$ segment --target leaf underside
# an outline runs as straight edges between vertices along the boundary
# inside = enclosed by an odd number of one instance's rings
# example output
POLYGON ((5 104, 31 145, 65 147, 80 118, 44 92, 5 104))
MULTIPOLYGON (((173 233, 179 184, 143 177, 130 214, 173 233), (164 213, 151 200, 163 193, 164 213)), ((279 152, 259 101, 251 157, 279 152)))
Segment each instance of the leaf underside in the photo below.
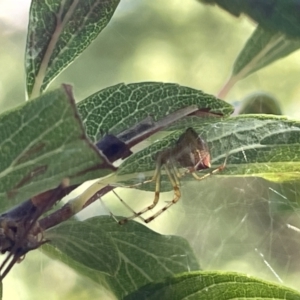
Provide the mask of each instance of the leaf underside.
POLYGON ((107 88, 96 93, 83 100, 77 104, 80 115, 86 128, 87 133, 91 140, 95 142, 99 139, 106 133, 110 133, 116 135, 121 132, 140 122, 147 117, 152 117, 154 121, 158 121, 169 114, 187 106, 193 105, 197 105, 199 110, 220 116, 229 116, 233 111, 232 106, 227 103, 201 91, 171 83, 149 82, 140 82, 142 83, 125 84, 121 83, 107 88))
POLYGON ((59 185, 63 178, 70 178, 70 184, 78 184, 85 181, 110 174, 114 169, 98 151, 86 136, 75 105, 70 86, 66 86, 46 94, 0 116, 0 135, 1 139, 0 152, 0 193, 2 209, 6 208, 59 185))
POLYGON ((120 298, 134 291, 138 288, 148 283, 182 272, 193 270, 199 270, 199 265, 192 250, 186 240, 182 238, 174 236, 167 236, 161 235, 136 222, 130 222, 123 227, 110 217, 106 216, 101 217, 94 217, 82 222, 76 221, 68 221, 46 232, 46 237, 50 239, 51 243, 42 247, 44 252, 52 257, 60 260, 67 264, 82 274, 89 277, 97 283, 105 286, 113 291, 120 298))
MULTIPOLYGON (((165 149, 173 147, 180 136, 188 127, 192 127, 208 144, 213 165, 212 170, 223 163, 228 155, 226 167, 219 175, 226 176, 258 176, 271 180, 280 182, 291 179, 299 178, 300 156, 300 122, 286 119, 288 118, 266 115, 244 115, 236 117, 220 120, 214 120, 208 121, 193 117, 189 117, 173 127, 174 131, 167 136, 141 151, 134 154, 122 163, 118 169, 116 181, 121 182, 127 185, 139 182, 140 174, 145 173, 146 179, 151 179, 156 163, 154 158, 157 153, 165 149)), ((162 185, 162 191, 172 190, 172 186, 167 178, 163 176, 162 185)), ((153 191, 154 187, 153 184, 144 184, 136 187, 141 189, 153 191)), ((195 180, 191 175, 187 175, 181 180, 195 180)), ((199 177, 204 173, 198 172, 199 177)))

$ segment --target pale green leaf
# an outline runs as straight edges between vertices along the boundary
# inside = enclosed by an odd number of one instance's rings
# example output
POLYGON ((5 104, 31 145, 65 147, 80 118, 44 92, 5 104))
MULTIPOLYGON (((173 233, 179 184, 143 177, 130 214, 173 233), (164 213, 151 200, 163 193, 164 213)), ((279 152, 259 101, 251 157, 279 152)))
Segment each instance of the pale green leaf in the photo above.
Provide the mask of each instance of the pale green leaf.
POLYGON ((25 62, 26 68, 27 90, 29 98, 35 97, 45 90, 52 80, 89 46, 107 24, 110 20, 120 0, 94 0, 82 1, 76 0, 72 1, 68 0, 63 1, 59 0, 48 1, 44 0, 32 0, 30 11, 25 62))
POLYGON ((241 79, 262 68, 270 64, 275 61, 288 55, 296 50, 300 47, 300 38, 289 38, 285 35, 281 33, 277 32, 269 31, 258 26, 252 35, 248 40, 243 49, 235 61, 232 74, 233 76, 237 76, 241 79))
POLYGON ((166 279, 159 283, 153 284, 149 284, 143 287, 138 291, 124 298, 124 300, 154 300, 158 299, 163 300, 181 300, 185 299, 194 300, 210 300, 214 299, 216 300, 247 299, 268 300, 266 299, 281 300, 299 300, 300 296, 299 292, 286 287, 269 282, 257 279, 246 275, 229 272, 191 272, 189 273, 181 274, 171 278, 166 279))
POLYGON ((300 38, 291 38, 282 33, 268 30, 258 26, 246 43, 244 47, 238 56, 234 64, 231 76, 217 96, 224 98, 232 87, 238 81, 259 70, 277 60, 282 58, 300 48, 300 38))

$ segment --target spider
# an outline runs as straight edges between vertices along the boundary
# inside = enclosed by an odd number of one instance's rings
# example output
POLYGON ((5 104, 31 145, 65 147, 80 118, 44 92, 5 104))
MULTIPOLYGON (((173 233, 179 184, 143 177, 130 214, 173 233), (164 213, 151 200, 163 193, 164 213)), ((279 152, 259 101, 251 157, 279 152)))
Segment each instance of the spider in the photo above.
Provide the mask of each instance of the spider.
MULTIPOLYGON (((135 218, 139 218, 146 223, 150 222, 160 215, 170 207, 178 202, 181 196, 180 187, 180 178, 190 173, 196 180, 200 181, 212 175, 222 171, 225 168, 227 160, 227 155, 223 164, 210 172, 201 176, 196 175, 196 171, 206 169, 211 167, 210 160, 210 155, 208 146, 204 139, 199 136, 193 128, 188 128, 179 138, 174 146, 161 151, 157 153, 155 158, 156 162, 156 168, 152 179, 139 183, 138 185, 146 183, 155 182, 155 193, 153 203, 140 211, 136 212, 122 199, 113 191, 118 198, 118 199, 134 214, 117 222, 122 225, 135 218), (173 187, 174 193, 174 198, 161 209, 151 216, 145 219, 142 215, 156 206, 159 201, 161 184, 161 175, 163 167, 173 187), (178 166, 185 168, 185 172, 181 173, 177 167, 178 166)), ((130 188, 137 186, 133 184, 130 188)))

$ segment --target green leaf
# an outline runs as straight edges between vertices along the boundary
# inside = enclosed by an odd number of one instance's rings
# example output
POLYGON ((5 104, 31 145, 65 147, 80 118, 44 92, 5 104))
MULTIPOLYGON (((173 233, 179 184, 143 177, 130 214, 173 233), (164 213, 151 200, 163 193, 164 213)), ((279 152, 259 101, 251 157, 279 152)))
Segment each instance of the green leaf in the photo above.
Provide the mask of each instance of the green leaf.
POLYGON ((288 55, 300 47, 300 38, 288 38, 283 34, 277 32, 266 30, 261 27, 257 27, 257 28, 252 35, 248 40, 243 49, 237 58, 234 65, 233 70, 233 76, 237 76, 241 79, 262 68, 270 64, 275 61, 288 55))
POLYGON ((68 264, 75 264, 82 265, 82 268, 88 268, 88 269, 102 272, 112 276, 116 275, 121 263, 121 257, 119 256, 118 249, 109 232, 106 232, 102 227, 100 222, 95 218, 81 222, 72 220, 72 221, 62 223, 53 229, 46 231, 45 236, 52 242, 43 247, 44 251, 50 255, 64 261, 68 264))
POLYGON ((247 15, 257 22, 260 26, 266 29, 278 32, 281 32, 289 36, 296 37, 300 37, 300 22, 298 13, 299 13, 299 0, 281 0, 277 1, 271 0, 264 1, 250 0, 200 0, 202 2, 210 4, 216 4, 218 5, 232 14, 238 16, 243 13, 247 15))
POLYGON ((82 222, 74 221, 68 221, 46 232, 46 237, 52 240, 50 244, 43 246, 43 251, 47 254, 62 261, 82 274, 87 276, 96 282, 110 289, 120 298, 134 291, 145 284, 173 275, 179 272, 184 272, 190 270, 198 270, 199 266, 192 250, 186 240, 182 238, 174 236, 164 236, 154 232, 139 223, 134 222, 130 222, 123 226, 119 225, 112 217, 103 216, 91 218, 82 222), (107 272, 110 276, 104 275, 103 272, 107 272))
POLYGON ((224 98, 228 92, 236 82, 248 76, 254 72, 259 70, 277 60, 282 58, 300 48, 300 38, 289 38, 282 33, 268 30, 258 26, 246 43, 244 47, 238 56, 234 64, 232 74, 231 76, 218 95, 219 97, 224 98))
POLYGON ((70 86, 65 85, 61 88, 46 94, 0 116, 0 195, 3 208, 27 199, 44 191, 56 187, 63 178, 69 178, 71 184, 78 184, 90 179, 105 176, 111 173, 114 169, 98 151, 86 136, 82 124, 78 115, 70 86))
POLYGON ((124 298, 124 300, 154 300, 158 299, 163 300, 178 300, 185 299, 194 300, 199 299, 204 300, 219 299, 217 300, 242 299, 266 299, 299 300, 300 296, 299 292, 286 287, 269 282, 261 280, 245 275, 229 272, 191 272, 187 273, 174 276, 176 277, 166 279, 159 283, 153 284, 149 284, 143 287, 138 291, 124 298))
MULTIPOLYGON (((153 158, 158 152, 174 146, 182 133, 189 127, 193 127, 196 131, 208 144, 213 165, 212 169, 224 163, 226 156, 229 155, 228 158, 226 168, 218 174, 228 176, 258 176, 271 180, 280 182, 291 179, 299 178, 298 172, 300 165, 300 122, 286 119, 288 118, 266 115, 244 115, 222 120, 213 119, 209 121, 200 118, 190 117, 172 128, 177 130, 143 150, 134 154, 121 164, 117 172, 116 182, 137 183, 137 178, 145 177, 146 180, 152 177, 155 166, 155 161, 153 158)), ((162 190, 171 190, 172 187, 168 179, 163 180, 162 190)), ((153 185, 145 184, 137 187, 146 190, 153 190, 153 185)), ((195 180, 190 174, 181 179, 184 180, 195 180)))
POLYGON ((127 85, 122 83, 102 90, 92 95, 78 103, 78 109, 86 129, 87 133, 91 140, 95 142, 103 135, 108 132, 115 135, 132 126, 149 116, 153 117, 154 121, 158 121, 169 114, 177 110, 190 105, 196 104, 201 111, 209 112, 213 114, 228 116, 233 112, 233 107, 229 104, 212 96, 191 88, 170 83, 150 82, 142 82, 127 85))
POLYGON ((68 0, 64 1, 58 0, 49 1, 43 0, 32 0, 30 11, 25 61, 26 69, 27 91, 29 98, 36 97, 46 89, 50 82, 82 53, 98 35, 110 20, 120 0, 106 0, 72 1, 68 0))

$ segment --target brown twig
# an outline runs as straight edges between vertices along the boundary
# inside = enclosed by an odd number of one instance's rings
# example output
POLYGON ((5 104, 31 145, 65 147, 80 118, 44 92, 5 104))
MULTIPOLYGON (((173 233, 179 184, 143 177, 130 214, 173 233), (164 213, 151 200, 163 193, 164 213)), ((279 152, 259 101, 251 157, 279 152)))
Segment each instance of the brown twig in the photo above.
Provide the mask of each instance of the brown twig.
MULTIPOLYGON (((44 231, 57 225, 65 221, 73 216, 80 211, 74 210, 71 204, 70 203, 72 202, 68 202, 62 207, 56 211, 43 218, 39 221, 39 224, 43 231, 44 231)), ((116 187, 108 185, 93 194, 84 204, 81 208, 81 210, 85 208, 104 195, 111 191, 116 187)))

